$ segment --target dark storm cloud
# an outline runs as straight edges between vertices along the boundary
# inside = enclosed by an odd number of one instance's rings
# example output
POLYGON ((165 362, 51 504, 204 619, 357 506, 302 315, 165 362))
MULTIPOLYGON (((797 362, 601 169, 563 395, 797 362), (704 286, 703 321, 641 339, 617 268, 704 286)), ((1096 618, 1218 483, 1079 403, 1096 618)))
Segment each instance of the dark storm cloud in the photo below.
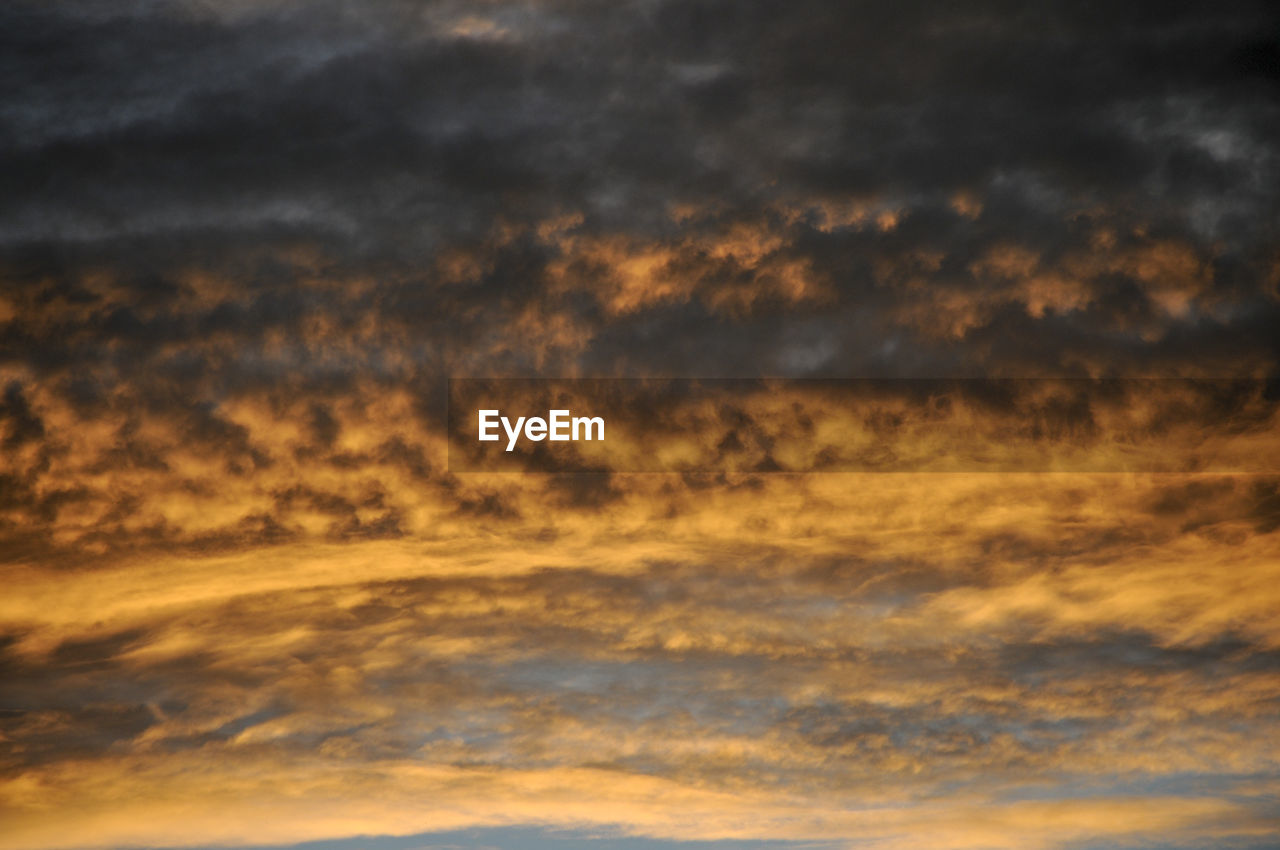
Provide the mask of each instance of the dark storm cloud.
MULTIPOLYGON (((11 4, 7 15, 6 182, 0 213, 7 246, 27 275, 86 298, 76 278, 105 269, 122 289, 63 325, 71 350, 56 355, 28 322, 45 311, 29 302, 7 330, 11 358, 68 365, 111 346, 150 361, 161 341, 199 338, 222 328, 243 341, 316 312, 340 319, 351 307, 438 342, 448 336, 456 360, 480 359, 496 371, 528 370, 534 351, 484 348, 485 330, 523 308, 558 312, 596 330, 582 345, 550 356, 597 370, 818 372, 952 372, 1021 362, 1038 371, 1080 367, 1077 359, 1119 361, 1146 372, 1188 368, 1192 349, 1218 364, 1274 359, 1274 266, 1277 100, 1252 60, 1272 18, 1264 4, 1187 4, 1099 9, 1050 4, 1020 12, 997 5, 946 11, 931 7, 696 2, 602 7, 578 4, 472 7, 394 3, 253 7, 135 4, 109 12, 88 4, 11 4), (548 264, 573 248, 526 230, 564 213, 582 216, 572 234, 624 237, 631 250, 684 237, 662 272, 700 282, 689 295, 641 301, 639 310, 602 317, 589 281, 610 275, 608 263, 582 266, 584 282, 566 292, 547 291, 548 264), (735 223, 761 224, 781 242, 762 249, 771 260, 803 262, 826 296, 789 304, 761 291, 726 315, 724 293, 750 292, 770 269, 705 247, 735 223), (330 274, 358 266, 378 283, 358 300, 290 285, 303 271, 263 255, 286 245, 320 250, 330 274), (1028 256, 1014 274, 1060 272, 1077 291, 1048 297, 1048 309, 975 268, 989 252, 1014 244, 1028 256), (1136 249, 1179 248, 1193 264, 1154 269, 1142 260, 1061 269, 1064 255, 1096 249, 1100 234, 1136 249), (220 300, 176 306, 172 275, 194 263, 242 281, 220 300), (432 258, 471 244, 486 258, 463 287, 442 287, 432 258), (886 229, 834 222, 821 205, 855 196, 894 215, 886 229), (903 308, 933 302, 981 307, 959 324, 903 308), (702 210, 677 227, 670 218, 673 203, 702 210)), ((225 363, 222 380, 252 380, 249 363, 225 363)), ((399 338, 361 349, 372 368, 383 346, 403 347, 399 338)))

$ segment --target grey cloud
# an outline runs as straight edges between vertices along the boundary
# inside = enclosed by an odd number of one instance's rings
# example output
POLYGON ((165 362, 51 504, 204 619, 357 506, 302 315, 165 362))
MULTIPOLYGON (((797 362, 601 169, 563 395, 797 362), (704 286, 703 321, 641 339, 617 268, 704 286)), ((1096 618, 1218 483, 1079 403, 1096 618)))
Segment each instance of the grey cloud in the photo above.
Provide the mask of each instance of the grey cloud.
MULTIPOLYGON (((669 200, 719 203, 739 218, 780 199, 877 193, 911 208, 901 233, 880 240, 839 233, 826 239, 839 254, 819 261, 861 312, 886 306, 850 260, 900 244, 960 258, 996 233, 1006 239, 1023 231, 1034 250, 1081 209, 1120 200, 1134 224, 1165 221, 1195 243, 1204 240, 1189 222, 1214 198, 1239 208, 1214 234, 1245 254, 1269 238, 1265 219, 1276 112, 1269 90, 1241 84, 1235 56, 1269 21, 1262 6, 1156 8, 1091 17, 1054 5, 1016 18, 997 8, 951 13, 900 3, 893 11, 693 2, 616 10, 547 6, 532 14, 558 23, 546 33, 492 40, 440 37, 398 4, 370 4, 355 18, 336 6, 310 13, 300 7, 229 18, 188 18, 147 5, 130 17, 86 23, 63 7, 14 7, 19 66, 55 84, 65 78, 92 107, 83 112, 116 116, 110 128, 91 127, 66 139, 43 141, 17 107, 8 208, 10 242, 136 234, 163 244, 179 240, 202 259, 218 255, 218 241, 302 239, 400 265, 463 233, 484 234, 497 217, 535 221, 558 210, 583 211, 586 229, 660 236, 669 200), (973 225, 919 215, 961 189, 992 197, 973 225), (150 97, 172 101, 151 113, 136 105, 150 97), (143 59, 143 64, 113 62, 112 50, 143 59), (1235 149, 1252 151, 1247 170, 1233 158, 1235 149)), ((506 305, 538 274, 538 259, 497 278, 506 305)), ((27 97, 42 104, 76 101, 31 90, 27 97)), ((433 294, 433 308, 459 310, 452 297, 433 294)), ((848 350, 836 363, 874 365, 848 350)), ((712 318, 710 330, 732 337, 733 326, 712 318)), ((61 115, 41 127, 83 124, 61 115)), ((800 231, 802 256, 818 247, 800 231)), ((1061 331, 1079 341, 1083 321, 1061 331)), ((383 304, 401 300, 391 285, 383 304)), ((774 338, 766 322, 756 338, 774 338)))

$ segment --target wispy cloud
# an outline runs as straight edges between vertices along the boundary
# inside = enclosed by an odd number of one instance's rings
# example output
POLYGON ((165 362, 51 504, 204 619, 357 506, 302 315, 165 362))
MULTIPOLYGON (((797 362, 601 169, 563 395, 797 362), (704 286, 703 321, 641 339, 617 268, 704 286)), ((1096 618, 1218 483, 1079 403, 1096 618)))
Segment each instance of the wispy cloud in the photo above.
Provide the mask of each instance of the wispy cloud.
POLYGON ((1278 121, 1272 11, 1258 3, 949 9, 808 3, 131 3, 11 2, 0 13, 0 278, 0 848, 256 845, 427 834, 422 843, 494 842, 503 827, 686 841, 791 841, 878 848, 1257 847, 1275 844, 1280 636, 1280 481, 1254 462, 1273 449, 1280 259, 1275 247, 1278 121), (1246 400, 1159 391, 1065 407, 1052 399, 954 406, 938 443, 909 406, 870 411, 775 390, 745 398, 735 411, 680 409, 691 444, 672 447, 661 429, 620 431, 611 452, 725 455, 733 422, 756 435, 735 451, 756 463, 804 420, 843 423, 804 445, 839 447, 853 431, 934 456, 983 445, 1090 450, 1121 442, 1151 461, 1138 473, 1069 472, 758 474, 749 463, 647 475, 613 453, 597 475, 459 474, 446 452, 447 377, 1242 378, 1257 391, 1246 400))

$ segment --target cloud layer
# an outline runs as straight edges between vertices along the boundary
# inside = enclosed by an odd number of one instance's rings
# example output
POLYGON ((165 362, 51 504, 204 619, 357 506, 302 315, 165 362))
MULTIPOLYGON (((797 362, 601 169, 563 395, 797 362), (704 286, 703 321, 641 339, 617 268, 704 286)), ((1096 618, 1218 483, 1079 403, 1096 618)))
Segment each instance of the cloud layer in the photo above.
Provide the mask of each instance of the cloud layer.
MULTIPOLYGON (((1262 3, 968 5, 711 2, 94 2, 17 0, 0 18, 0 582, 0 848, 251 845, 504 826, 597 829, 676 840, 761 839, 889 848, 1271 847, 1280 828, 1276 711, 1280 690, 1280 480, 1254 457, 1272 451, 1280 311, 1280 114, 1274 10, 1262 3), (448 465, 445 408, 448 377, 1241 379, 1257 390, 1245 404, 1137 393, 1120 406, 963 407, 971 433, 1093 440, 1139 424, 1160 437, 1158 464, 1133 472, 766 474, 758 463, 796 424, 785 393, 757 395, 704 421, 756 435, 750 463, 685 474, 630 474, 620 461, 593 475, 461 474, 448 465), (1197 459, 1230 444, 1232 463, 1207 470, 1197 459)), ((912 418, 852 417, 913 446, 912 418)), ((657 434, 635 434, 635 452, 670 450, 657 434)), ((723 451, 725 433, 704 428, 698 451, 723 451)))

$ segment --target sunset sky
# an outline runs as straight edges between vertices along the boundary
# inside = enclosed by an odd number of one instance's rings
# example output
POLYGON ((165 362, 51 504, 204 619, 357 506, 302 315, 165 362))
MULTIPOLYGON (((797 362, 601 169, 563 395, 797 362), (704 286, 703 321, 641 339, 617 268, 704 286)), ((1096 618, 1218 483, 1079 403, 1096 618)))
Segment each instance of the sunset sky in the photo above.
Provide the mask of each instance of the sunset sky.
POLYGON ((1264 850, 1280 846, 1280 15, 1272 2, 809 2, 805 0, 6 0, 0 13, 0 849, 278 847, 318 850, 1264 850), (657 415, 619 395, 609 441, 589 448, 593 474, 470 467, 447 440, 450 381, 469 379, 771 380, 731 400, 698 391, 657 415), (817 391, 876 378, 873 397, 817 391))

